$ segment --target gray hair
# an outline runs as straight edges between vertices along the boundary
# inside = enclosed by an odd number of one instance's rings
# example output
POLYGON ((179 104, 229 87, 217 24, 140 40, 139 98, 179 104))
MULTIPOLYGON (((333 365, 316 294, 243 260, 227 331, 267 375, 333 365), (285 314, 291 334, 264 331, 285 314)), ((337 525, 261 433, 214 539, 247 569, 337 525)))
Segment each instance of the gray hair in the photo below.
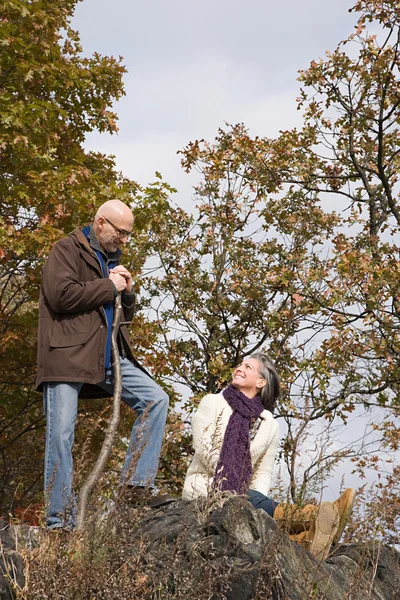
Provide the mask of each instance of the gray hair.
POLYGON ((260 353, 251 354, 251 358, 255 359, 261 363, 260 376, 266 380, 266 384, 262 389, 260 393, 260 397, 265 409, 273 413, 276 406, 277 400, 280 394, 280 380, 273 361, 269 358, 268 354, 260 353))

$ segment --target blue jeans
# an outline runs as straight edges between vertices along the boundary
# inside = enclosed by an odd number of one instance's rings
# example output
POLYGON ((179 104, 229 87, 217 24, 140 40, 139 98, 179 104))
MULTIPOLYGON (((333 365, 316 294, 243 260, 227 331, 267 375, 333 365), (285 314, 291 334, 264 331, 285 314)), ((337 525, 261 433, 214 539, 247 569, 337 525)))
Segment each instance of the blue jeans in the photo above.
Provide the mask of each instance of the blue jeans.
POLYGON ((255 490, 248 490, 248 499, 251 504, 257 509, 261 509, 268 513, 272 518, 276 507, 278 503, 261 493, 255 490))
MULTIPOLYGON (((75 423, 77 415, 78 396, 83 383, 52 383, 44 384, 44 406, 46 418, 45 491, 47 502, 47 525, 51 528, 67 526, 74 527, 74 500, 72 490, 73 462, 72 457, 75 423)), ((138 416, 132 428, 129 446, 120 481, 132 485, 153 485, 157 473, 159 457, 168 408, 168 397, 158 384, 126 358, 121 358, 122 386, 122 400, 129 406, 136 411, 138 416)), ((103 382, 97 384, 112 395, 113 391, 112 369, 108 369, 103 382)))

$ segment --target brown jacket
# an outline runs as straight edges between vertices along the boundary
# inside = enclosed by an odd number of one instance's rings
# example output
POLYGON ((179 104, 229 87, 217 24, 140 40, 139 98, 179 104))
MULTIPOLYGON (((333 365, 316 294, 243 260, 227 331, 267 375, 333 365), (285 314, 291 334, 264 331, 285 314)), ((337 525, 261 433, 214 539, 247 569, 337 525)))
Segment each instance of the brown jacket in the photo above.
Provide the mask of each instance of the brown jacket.
MULTIPOLYGON (((80 397, 94 396, 99 397, 107 395, 98 388, 92 386, 104 380, 105 372, 104 363, 107 334, 107 324, 103 305, 114 300, 115 288, 111 280, 103 277, 99 260, 82 231, 78 229, 55 244, 43 268, 39 308, 38 354, 36 387, 41 391, 43 382, 84 382, 80 397)), ((120 331, 120 343, 127 358, 135 362, 132 352, 127 327, 123 324, 120 331)), ((122 321, 131 321, 133 314, 133 305, 129 307, 123 305, 124 316, 122 321)))

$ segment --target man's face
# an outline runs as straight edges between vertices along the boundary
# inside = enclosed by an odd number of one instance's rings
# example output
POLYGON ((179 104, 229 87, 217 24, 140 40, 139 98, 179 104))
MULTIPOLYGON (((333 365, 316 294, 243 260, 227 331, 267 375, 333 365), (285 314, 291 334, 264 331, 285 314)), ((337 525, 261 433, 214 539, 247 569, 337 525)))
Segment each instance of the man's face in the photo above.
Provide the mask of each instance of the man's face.
POLYGON ((113 220, 107 218, 103 216, 99 217, 98 226, 98 230, 96 234, 99 242, 103 250, 107 252, 114 252, 119 248, 121 244, 126 244, 132 231, 133 223, 132 218, 126 218, 116 215, 113 220))

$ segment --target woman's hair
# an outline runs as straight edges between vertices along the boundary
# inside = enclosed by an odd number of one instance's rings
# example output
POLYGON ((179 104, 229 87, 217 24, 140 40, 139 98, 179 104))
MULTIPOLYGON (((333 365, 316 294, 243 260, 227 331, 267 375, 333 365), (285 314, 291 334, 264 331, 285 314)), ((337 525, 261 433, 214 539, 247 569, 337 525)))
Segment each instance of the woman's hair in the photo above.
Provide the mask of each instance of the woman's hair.
POLYGON ((267 382, 260 392, 260 397, 265 409, 273 413, 276 406, 277 400, 280 394, 280 380, 272 360, 265 353, 255 353, 249 357, 255 359, 261 363, 260 374, 267 382))

